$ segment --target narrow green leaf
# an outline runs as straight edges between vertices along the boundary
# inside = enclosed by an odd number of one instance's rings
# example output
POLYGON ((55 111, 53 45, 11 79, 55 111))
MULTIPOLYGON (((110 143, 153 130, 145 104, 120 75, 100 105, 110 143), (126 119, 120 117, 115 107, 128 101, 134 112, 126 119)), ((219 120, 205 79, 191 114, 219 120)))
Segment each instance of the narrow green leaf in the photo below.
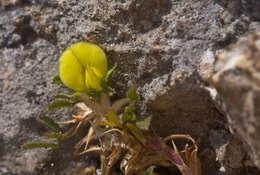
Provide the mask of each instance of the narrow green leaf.
POLYGON ((43 117, 38 117, 37 120, 38 121, 49 129, 57 133, 61 132, 62 131, 58 124, 53 120, 50 118, 46 116, 41 116, 43 117))
POLYGON ((145 171, 144 175, 153 175, 154 170, 155 166, 151 166, 145 171))
POLYGON ((133 113, 128 113, 124 114, 122 119, 123 123, 124 123, 128 121, 135 121, 136 119, 136 115, 133 113))
POLYGON ((134 113, 133 113, 135 108, 135 104, 133 103, 130 104, 130 105, 126 107, 122 118, 123 123, 127 121, 135 121, 136 119, 136 117, 134 113))
POLYGON ((116 68, 117 67, 117 63, 115 63, 115 65, 109 70, 108 71, 104 79, 106 83, 107 81, 108 83, 109 78, 112 73, 116 68))
POLYGON ((59 95, 55 95, 54 98, 68 99, 70 99, 70 96, 65 94, 57 94, 59 95))
POLYGON ((54 138, 62 140, 64 139, 64 135, 61 133, 47 133, 45 136, 50 139, 54 138))
POLYGON ((70 98, 79 96, 80 95, 85 94, 80 92, 76 92, 70 95, 68 95, 70 98))
POLYGON ((58 75, 54 77, 52 81, 52 84, 63 84, 59 76, 60 75, 58 75))
POLYGON ((111 110, 110 110, 107 115, 108 115, 108 122, 111 126, 116 127, 114 126, 118 126, 119 120, 118 116, 111 110))
POLYGON ((56 108, 65 107, 72 107, 76 104, 74 103, 73 103, 63 100, 59 100, 55 101, 51 104, 49 106, 47 110, 48 111, 52 110, 56 108))
POLYGON ((41 142, 29 142, 25 144, 22 146, 22 149, 26 150, 28 149, 43 148, 57 148, 59 147, 58 144, 51 143, 41 142))
POLYGON ((127 93, 127 97, 133 101, 138 101, 139 99, 138 94, 137 96, 136 89, 137 89, 135 85, 129 89, 127 93))
POLYGON ((63 94, 59 94, 54 96, 53 98, 59 99, 63 99, 72 100, 74 102, 78 101, 77 95, 80 95, 77 93, 76 95, 75 93, 71 95, 63 94))
POLYGON ((115 90, 107 85, 107 82, 103 81, 101 83, 102 88, 102 92, 106 93, 108 96, 111 96, 116 93, 115 90))
POLYGON ((92 97, 99 99, 101 95, 102 91, 92 90, 87 90, 85 91, 83 92, 85 93, 81 93, 76 96, 78 96, 82 94, 86 94, 92 97))
POLYGON ((125 108, 125 113, 133 113, 135 109, 135 103, 131 103, 130 105, 125 108))
POLYGON ((137 121, 136 124, 139 128, 144 130, 148 130, 150 126, 151 120, 152 117, 150 116, 148 116, 142 120, 137 121))

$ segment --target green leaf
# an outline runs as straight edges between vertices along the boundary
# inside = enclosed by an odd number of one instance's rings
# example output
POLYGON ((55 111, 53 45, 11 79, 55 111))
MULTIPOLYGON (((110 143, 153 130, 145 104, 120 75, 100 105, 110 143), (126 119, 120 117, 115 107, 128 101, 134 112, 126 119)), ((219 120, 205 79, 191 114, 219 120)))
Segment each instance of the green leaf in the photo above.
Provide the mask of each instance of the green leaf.
POLYGON ((138 94, 137 96, 136 89, 137 89, 135 85, 129 89, 127 93, 127 97, 133 101, 138 101, 139 99, 138 94))
POLYGON ((132 103, 130 105, 126 107, 122 118, 123 123, 127 121, 135 121, 136 119, 136 117, 134 113, 133 113, 135 109, 135 105, 136 104, 132 103))
POLYGON ((130 105, 125 108, 125 113, 133 113, 135 109, 135 103, 131 103, 130 105))
POLYGON ((153 175, 154 170, 155 166, 151 166, 145 171, 144 175, 153 175))
POLYGON ((70 98, 79 96, 83 94, 85 94, 80 92, 76 92, 70 95, 68 95, 70 98))
POLYGON ((104 79, 105 82, 108 82, 109 78, 112 73, 116 68, 117 67, 117 63, 115 63, 115 65, 109 70, 108 71, 104 79))
POLYGON ((112 73, 116 68, 117 67, 117 63, 109 70, 108 71, 106 75, 102 80, 101 82, 102 90, 102 91, 108 95, 109 96, 111 96, 116 93, 114 89, 108 86, 108 84, 109 78, 112 73))
POLYGON ((63 140, 64 139, 64 135, 60 133, 47 133, 45 136, 49 139, 55 138, 58 139, 63 140))
POLYGON ((74 102, 78 101, 77 95, 79 95, 79 93, 75 93, 71 95, 63 94, 59 94, 54 96, 54 98, 59 99, 65 99, 74 101, 74 102))
POLYGON ((58 75, 54 77, 52 81, 52 84, 63 84, 63 82, 61 80, 59 75, 58 75))
POLYGON ((53 120, 50 118, 46 116, 41 116, 43 117, 38 117, 37 120, 38 121, 49 129, 57 133, 61 132, 62 131, 58 124, 53 120))
POLYGON ((59 95, 55 95, 54 98, 68 99, 72 98, 68 95, 64 94, 57 94, 59 95))
POLYGON ((85 91, 83 92, 85 93, 80 93, 76 96, 79 96, 85 94, 86 94, 92 97, 96 98, 100 98, 102 91, 92 90, 94 89, 89 89, 85 91))
POLYGON ((48 111, 52 110, 56 108, 65 107, 72 107, 76 104, 74 103, 73 103, 63 100, 56 100, 58 101, 54 101, 51 105, 50 104, 47 110, 48 111))
POLYGON ((111 96, 116 93, 115 90, 107 85, 107 82, 103 81, 101 83, 102 88, 102 92, 106 93, 108 96, 111 96))
POLYGON ((110 110, 107 115, 108 115, 108 124, 113 127, 114 127, 118 126, 119 122, 119 119, 117 115, 111 110, 110 110))
POLYGON ((124 114, 122 119, 123 123, 129 121, 135 121, 136 119, 136 117, 134 113, 127 113, 125 114, 124 114))
POLYGON ((148 116, 142 120, 137 121, 136 124, 139 128, 144 130, 148 130, 150 126, 151 120, 152 117, 150 116, 148 116))
POLYGON ((26 150, 28 149, 43 148, 57 148, 59 147, 58 144, 51 143, 41 142, 29 142, 25 144, 22 146, 22 149, 26 150))

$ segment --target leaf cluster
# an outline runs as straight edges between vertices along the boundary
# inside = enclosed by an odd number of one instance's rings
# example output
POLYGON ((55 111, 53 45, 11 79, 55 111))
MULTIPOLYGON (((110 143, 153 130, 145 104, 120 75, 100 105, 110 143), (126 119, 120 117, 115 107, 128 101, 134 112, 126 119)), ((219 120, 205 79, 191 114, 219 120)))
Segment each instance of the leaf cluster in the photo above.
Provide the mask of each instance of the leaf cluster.
MULTIPOLYGON (((155 135, 150 129, 151 116, 142 117, 135 115, 135 106, 139 99, 135 86, 128 90, 125 98, 119 99, 112 103, 109 97, 115 92, 107 85, 109 76, 116 67, 115 65, 107 74, 102 82, 103 91, 99 92, 76 93, 71 95, 60 94, 53 97, 57 99, 48 107, 47 111, 62 107, 72 107, 76 106, 80 110, 73 116, 71 120, 60 122, 56 122, 49 117, 39 117, 37 120, 53 132, 44 135, 50 139, 68 139, 76 134, 80 128, 90 126, 87 133, 79 142, 75 144, 75 154, 80 155, 92 152, 98 152, 101 160, 101 168, 103 175, 110 175, 116 165, 120 164, 121 171, 126 175, 138 174, 143 175, 155 175, 154 170, 155 166, 176 166, 183 175, 201 175, 200 162, 197 155, 198 147, 193 139, 188 135, 172 135, 162 139, 155 135), (179 151, 173 140, 178 138, 186 139, 193 144, 189 145, 187 144, 182 151, 179 151), (73 124, 73 127, 63 133, 60 125, 73 124), (99 141, 97 145, 93 144, 95 139, 99 141)), ((56 148, 59 146, 55 143, 35 142, 29 142, 23 146, 23 149, 29 149, 46 147, 56 148)), ((58 77, 54 78, 55 83, 59 82, 58 77)))

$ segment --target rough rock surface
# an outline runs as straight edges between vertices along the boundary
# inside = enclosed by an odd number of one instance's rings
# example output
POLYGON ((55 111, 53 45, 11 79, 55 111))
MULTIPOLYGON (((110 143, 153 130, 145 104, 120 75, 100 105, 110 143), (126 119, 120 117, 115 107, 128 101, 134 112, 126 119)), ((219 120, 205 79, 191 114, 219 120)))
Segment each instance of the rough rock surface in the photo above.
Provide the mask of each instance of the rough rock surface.
POLYGON ((225 111, 233 133, 238 135, 243 139, 245 146, 256 164, 260 169, 260 135, 259 137, 260 129, 260 110, 259 112, 260 98, 260 32, 251 35, 247 38, 242 38, 236 43, 228 47, 224 52, 219 55, 215 64, 216 72, 212 78, 213 83, 219 93, 222 100, 222 107, 225 111))
MULTIPOLYGON (((78 41, 85 40, 95 42, 105 49, 109 58, 110 66, 114 63, 118 62, 118 67, 112 78, 111 84, 117 89, 118 97, 123 96, 134 80, 138 84, 141 97, 140 108, 141 113, 149 112, 153 115, 153 127, 158 134, 163 136, 174 133, 186 133, 201 141, 199 155, 202 161, 204 174, 259 174, 255 168, 250 168, 242 163, 238 163, 231 167, 230 171, 222 171, 220 162, 215 161, 220 147, 225 146, 231 141, 231 136, 221 140, 219 136, 226 132, 229 134, 225 110, 218 106, 210 96, 216 92, 208 87, 207 81, 213 73, 213 63, 216 55, 221 49, 234 42, 243 35, 247 35, 260 28, 260 2, 255 0, 238 0, 234 1, 216 0, 112 0, 108 1, 96 0, 61 0, 57 1, 39 0, 1 0, 0 13, 0 138, 0 174, 8 175, 17 174, 72 174, 80 167, 99 164, 97 160, 86 157, 72 157, 73 147, 73 142, 64 142, 61 150, 45 150, 21 151, 19 146, 28 140, 36 140, 46 131, 34 119, 43 113, 52 96, 64 90, 63 87, 55 86, 51 84, 52 77, 57 74, 57 64, 60 53, 68 46, 78 41)), ((58 110, 51 114, 56 120, 63 120, 69 116, 70 111, 58 110)), ((247 143, 254 140, 252 134, 248 139, 242 137, 243 141, 248 144, 245 150, 257 150, 256 143, 247 143)), ((246 152, 242 149, 242 154, 246 156, 246 152)), ((246 129, 242 133, 247 133, 246 129)))

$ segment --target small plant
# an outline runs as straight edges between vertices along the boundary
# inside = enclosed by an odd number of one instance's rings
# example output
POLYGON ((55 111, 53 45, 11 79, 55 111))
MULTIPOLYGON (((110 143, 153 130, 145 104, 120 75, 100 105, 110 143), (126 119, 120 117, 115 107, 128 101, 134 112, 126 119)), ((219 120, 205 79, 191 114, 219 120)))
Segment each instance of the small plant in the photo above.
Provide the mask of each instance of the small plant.
MULTIPOLYGON (((119 165, 122 172, 126 175, 131 175, 135 174, 142 175, 155 175, 154 170, 155 166, 176 166, 183 175, 201 175, 201 169, 200 162, 197 156, 198 148, 193 138, 188 135, 172 135, 162 139, 152 132, 150 126, 151 116, 141 117, 134 114, 135 106, 139 99, 136 93, 136 86, 132 87, 126 94, 126 97, 112 102, 109 97, 113 95, 115 91, 107 85, 110 75, 116 67, 116 65, 107 72, 107 60, 104 52, 96 45, 84 42, 80 42, 68 48, 61 56, 59 66, 59 75, 54 78, 53 83, 62 83, 77 92, 71 95, 59 94, 54 97, 56 100, 48 107, 48 111, 61 107, 78 107, 79 111, 70 120, 57 123, 49 117, 39 117, 37 120, 54 132, 45 135, 47 138, 68 139, 76 134, 79 129, 90 125, 89 129, 85 136, 77 143, 75 143, 75 154, 80 155, 95 151, 99 153, 101 162, 101 168, 103 175, 110 175, 115 165, 119 165), (186 139, 192 143, 192 146, 187 144, 183 150, 179 151, 174 142, 178 138, 182 138, 186 139), (75 125, 63 134, 60 125, 66 125, 73 124, 75 125), (89 146, 93 140, 99 140, 98 144, 93 146, 89 146)), ((46 147, 58 147, 58 144, 41 142, 31 142, 24 145, 22 149, 28 149, 46 147)))

